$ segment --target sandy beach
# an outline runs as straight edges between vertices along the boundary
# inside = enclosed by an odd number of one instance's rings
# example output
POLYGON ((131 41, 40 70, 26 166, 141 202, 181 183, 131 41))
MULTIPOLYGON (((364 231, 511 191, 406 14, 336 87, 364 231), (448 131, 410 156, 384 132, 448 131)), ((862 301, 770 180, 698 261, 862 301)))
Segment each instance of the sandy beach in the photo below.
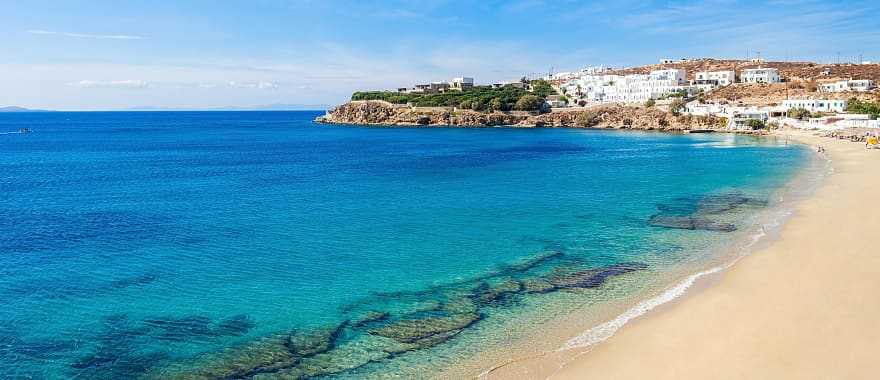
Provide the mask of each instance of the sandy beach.
POLYGON ((798 203, 794 214, 782 228, 778 238, 719 274, 700 278, 686 295, 630 322, 609 339, 586 350, 558 352, 508 365, 491 372, 490 378, 609 379, 757 379, 861 379, 876 378, 880 370, 876 344, 880 339, 880 296, 880 213, 876 207, 880 186, 880 151, 865 149, 863 144, 814 136, 810 133, 786 131, 778 133, 812 146, 823 145, 834 169, 812 196, 798 203))

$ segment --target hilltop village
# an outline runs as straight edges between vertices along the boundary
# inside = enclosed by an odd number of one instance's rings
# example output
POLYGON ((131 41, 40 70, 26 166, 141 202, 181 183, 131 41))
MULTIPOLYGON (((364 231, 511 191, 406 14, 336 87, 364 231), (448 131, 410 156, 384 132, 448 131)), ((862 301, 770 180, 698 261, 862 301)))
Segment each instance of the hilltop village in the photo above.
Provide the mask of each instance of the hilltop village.
POLYGON ((333 123, 478 126, 491 125, 637 128, 635 129, 760 131, 782 127, 831 131, 858 128, 880 129, 880 90, 876 85, 880 78, 880 65, 868 62, 837 64, 821 64, 806 62, 766 62, 760 59, 742 60, 702 59, 663 60, 657 64, 618 69, 601 66, 591 66, 577 71, 549 74, 540 78, 479 85, 470 77, 459 77, 446 82, 433 82, 385 91, 355 92, 350 102, 329 112, 318 120, 333 123))

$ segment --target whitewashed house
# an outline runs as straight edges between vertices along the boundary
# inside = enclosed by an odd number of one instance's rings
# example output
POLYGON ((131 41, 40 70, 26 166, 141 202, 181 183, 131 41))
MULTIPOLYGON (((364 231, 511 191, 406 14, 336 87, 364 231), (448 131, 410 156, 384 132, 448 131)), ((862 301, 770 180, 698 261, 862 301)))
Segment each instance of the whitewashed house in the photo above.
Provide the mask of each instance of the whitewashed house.
POLYGON ((874 82, 871 80, 851 80, 841 80, 821 83, 817 86, 820 92, 846 92, 850 91, 861 92, 865 92, 874 88, 874 82))
POLYGON ((752 128, 748 124, 750 120, 757 120, 766 125, 770 117, 770 112, 767 108, 754 106, 752 107, 731 107, 728 111, 726 116, 728 120, 728 128, 736 130, 747 130, 752 128))
POLYGON ((589 103, 618 102, 623 103, 640 103, 659 98, 677 92, 684 92, 691 91, 686 79, 686 71, 681 69, 652 70, 649 74, 613 75, 584 75, 576 79, 562 83, 560 87, 568 95, 579 101, 585 101, 589 103))
POLYGON ((782 107, 789 110, 794 109, 804 109, 811 112, 825 112, 844 113, 847 107, 847 100, 827 99, 788 99, 783 101, 782 107))
POLYGON ((460 77, 456 78, 453 78, 451 82, 449 82, 449 88, 454 90, 463 91, 474 87, 474 79, 471 77, 460 77))
POLYGON ((861 114, 838 114, 838 115, 819 117, 821 118, 811 118, 807 120, 800 120, 788 118, 784 120, 784 124, 793 127, 801 129, 820 130, 826 131, 850 128, 863 128, 880 129, 880 120, 871 119, 871 115, 861 114))
POLYGON ((694 81, 692 81, 692 85, 701 90, 707 92, 719 87, 727 86, 735 82, 735 72, 731 70, 732 71, 702 71, 696 73, 694 81))
POLYGON ((754 69, 744 69, 740 75, 741 83, 779 83, 781 80, 778 70, 774 68, 758 68, 754 69))

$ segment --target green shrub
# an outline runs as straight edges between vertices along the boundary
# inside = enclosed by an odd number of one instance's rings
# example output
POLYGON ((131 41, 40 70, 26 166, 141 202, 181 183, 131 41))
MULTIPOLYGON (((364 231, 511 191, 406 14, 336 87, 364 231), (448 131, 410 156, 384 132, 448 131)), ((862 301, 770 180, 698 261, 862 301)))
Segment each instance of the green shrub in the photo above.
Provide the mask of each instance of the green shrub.
POLYGON ((864 114, 869 114, 873 119, 880 118, 880 103, 870 102, 864 102, 859 100, 855 98, 851 98, 848 102, 847 107, 847 112, 864 114))
POLYGON ((519 98, 515 104, 514 108, 518 110, 525 111, 540 111, 543 107, 544 100, 540 97, 535 95, 524 95, 519 98))
POLYGON ((802 120, 810 117, 810 112, 807 110, 803 108, 793 108, 788 111, 788 116, 791 118, 802 120))
POLYGON ((676 116, 680 115, 682 110, 684 110, 686 104, 682 98, 676 98, 676 99, 672 101, 669 107, 670 112, 674 115, 676 116))
POLYGON ((766 124, 762 121, 757 119, 748 119, 744 124, 753 130, 764 129, 766 124))

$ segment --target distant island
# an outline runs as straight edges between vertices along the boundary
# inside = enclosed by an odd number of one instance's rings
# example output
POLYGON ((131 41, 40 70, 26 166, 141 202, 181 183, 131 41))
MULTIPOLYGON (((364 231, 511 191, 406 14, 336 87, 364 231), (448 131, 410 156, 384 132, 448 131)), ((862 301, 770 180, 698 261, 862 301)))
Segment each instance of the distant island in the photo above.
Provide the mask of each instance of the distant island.
POLYGON ((265 105, 243 106, 229 106, 207 107, 169 107, 147 106, 140 106, 127 108, 126 111, 306 111, 325 110, 331 107, 326 104, 267 104, 265 105))
POLYGON ((3 107, 0 107, 0 113, 6 113, 29 112, 54 112, 49 110, 34 109, 30 109, 22 107, 14 106, 7 106, 3 107))

